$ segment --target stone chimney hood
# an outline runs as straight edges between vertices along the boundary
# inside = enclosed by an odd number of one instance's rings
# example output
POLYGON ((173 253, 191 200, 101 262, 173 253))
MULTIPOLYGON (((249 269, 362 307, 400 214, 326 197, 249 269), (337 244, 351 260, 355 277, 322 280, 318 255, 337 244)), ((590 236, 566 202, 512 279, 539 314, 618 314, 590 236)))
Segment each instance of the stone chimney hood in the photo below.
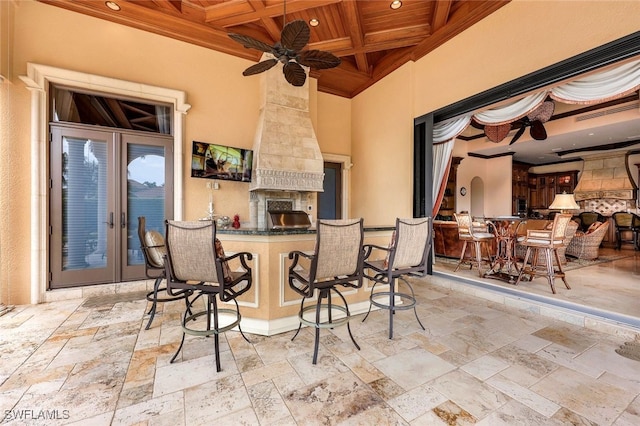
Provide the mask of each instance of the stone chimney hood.
POLYGON ((279 63, 269 70, 260 74, 261 84, 260 114, 253 146, 253 174, 249 191, 286 191, 323 192, 324 164, 323 159, 309 113, 309 77, 303 86, 297 88, 286 81, 282 71, 283 65, 279 63))
POLYGON ((579 181, 574 191, 576 201, 596 199, 608 199, 631 200, 636 198, 636 186, 630 178, 628 173, 626 154, 617 152, 583 157, 584 165, 579 181))

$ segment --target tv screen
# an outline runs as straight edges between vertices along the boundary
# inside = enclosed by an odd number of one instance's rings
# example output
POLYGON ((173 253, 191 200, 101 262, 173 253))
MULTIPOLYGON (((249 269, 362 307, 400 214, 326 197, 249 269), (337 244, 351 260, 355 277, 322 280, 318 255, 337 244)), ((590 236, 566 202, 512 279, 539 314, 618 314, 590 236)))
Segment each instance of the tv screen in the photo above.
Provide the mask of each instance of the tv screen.
POLYGON ((191 169, 191 176, 200 178, 217 179, 250 182, 251 180, 253 152, 252 150, 194 141, 193 146, 191 169))

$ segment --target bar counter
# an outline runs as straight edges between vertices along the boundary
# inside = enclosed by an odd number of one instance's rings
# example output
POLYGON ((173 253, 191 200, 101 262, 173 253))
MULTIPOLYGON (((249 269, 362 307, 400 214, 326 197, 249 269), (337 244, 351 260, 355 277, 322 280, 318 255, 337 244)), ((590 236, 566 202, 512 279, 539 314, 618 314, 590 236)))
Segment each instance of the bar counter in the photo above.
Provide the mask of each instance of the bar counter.
MULTIPOLYGON (((288 270, 290 263, 288 256, 289 251, 297 250, 312 253, 315 247, 316 229, 287 229, 277 230, 246 228, 234 229, 217 229, 217 235, 227 255, 242 251, 250 252, 253 256, 252 264, 253 284, 251 290, 238 298, 242 319, 241 325, 243 330, 250 333, 264 335, 272 335, 295 329, 300 325, 297 316, 301 300, 300 296, 289 288, 288 279, 288 270)), ((369 295, 372 284, 365 279, 361 289, 339 288, 347 300, 352 314, 365 313, 369 306, 369 295)), ((394 226, 364 226, 364 244, 389 245, 394 226)), ((238 266, 233 264, 229 265, 233 269, 238 266)), ((314 299, 305 303, 313 303, 314 299)))

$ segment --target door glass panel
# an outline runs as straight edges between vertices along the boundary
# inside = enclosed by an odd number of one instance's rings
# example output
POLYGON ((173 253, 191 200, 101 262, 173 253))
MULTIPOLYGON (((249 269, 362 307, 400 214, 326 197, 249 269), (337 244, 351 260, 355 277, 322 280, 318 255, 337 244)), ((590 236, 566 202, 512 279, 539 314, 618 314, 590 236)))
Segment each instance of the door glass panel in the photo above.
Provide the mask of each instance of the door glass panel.
POLYGON ((128 213, 127 226, 127 265, 139 265, 144 264, 137 232, 138 216, 146 216, 146 230, 155 230, 164 235, 165 205, 166 192, 165 183, 165 147, 157 146, 127 143, 127 209, 128 213))
POLYGON ((104 214, 107 210, 107 145, 105 141, 64 137, 62 151, 62 244, 62 271, 104 268, 107 264, 108 257, 106 228, 103 223, 104 219, 104 214))

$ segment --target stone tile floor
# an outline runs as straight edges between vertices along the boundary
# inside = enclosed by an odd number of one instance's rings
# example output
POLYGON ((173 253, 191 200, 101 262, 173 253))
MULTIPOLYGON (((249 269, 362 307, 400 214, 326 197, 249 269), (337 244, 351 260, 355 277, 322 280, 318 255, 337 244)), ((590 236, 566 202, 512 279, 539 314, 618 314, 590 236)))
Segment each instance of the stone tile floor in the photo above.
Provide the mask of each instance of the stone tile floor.
POLYGON ((628 340, 458 292, 433 284, 434 276, 413 281, 419 301, 418 313, 427 330, 421 330, 410 310, 396 314, 394 340, 388 340, 386 312, 373 312, 363 324, 361 314, 352 319, 352 330, 362 350, 355 349, 344 327, 322 331, 318 365, 312 365, 313 331, 305 328, 292 342, 293 331, 270 337, 250 335, 248 344, 238 332, 227 332, 222 338, 222 372, 215 373, 212 338, 188 338, 176 364, 168 364, 180 341, 180 301, 162 305, 150 330, 144 330, 148 306, 141 292, 117 299, 112 296, 20 306, 0 318, 0 404, 2 424, 173 425, 227 424, 250 425, 385 425, 389 424, 434 425, 516 425, 640 425, 640 362, 619 356, 614 350, 628 340))

